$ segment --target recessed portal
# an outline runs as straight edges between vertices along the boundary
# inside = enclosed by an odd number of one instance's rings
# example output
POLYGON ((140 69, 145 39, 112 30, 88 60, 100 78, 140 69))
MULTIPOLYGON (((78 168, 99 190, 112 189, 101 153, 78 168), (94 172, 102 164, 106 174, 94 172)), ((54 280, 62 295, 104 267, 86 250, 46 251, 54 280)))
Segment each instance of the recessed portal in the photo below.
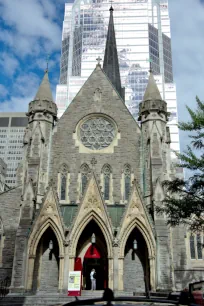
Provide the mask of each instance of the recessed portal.
POLYGON ((150 276, 149 269, 148 249, 144 238, 140 231, 136 227, 130 235, 127 241, 125 249, 124 266, 124 290, 138 292, 142 293, 148 291, 150 285, 149 276, 150 276))
POLYGON ((77 256, 75 260, 75 270, 82 271, 82 289, 87 290, 91 290, 91 285, 90 274, 92 269, 95 269, 96 273, 96 290, 102 290, 108 286, 108 269, 107 252, 107 248, 105 240, 102 232, 96 222, 93 220, 89 222, 89 223, 84 230, 78 242, 77 249, 77 256))
POLYGON ((58 242, 54 233, 50 227, 45 231, 38 244, 35 261, 33 279, 33 291, 39 290, 44 291, 44 290, 53 291, 57 292, 59 281, 59 249, 58 242))

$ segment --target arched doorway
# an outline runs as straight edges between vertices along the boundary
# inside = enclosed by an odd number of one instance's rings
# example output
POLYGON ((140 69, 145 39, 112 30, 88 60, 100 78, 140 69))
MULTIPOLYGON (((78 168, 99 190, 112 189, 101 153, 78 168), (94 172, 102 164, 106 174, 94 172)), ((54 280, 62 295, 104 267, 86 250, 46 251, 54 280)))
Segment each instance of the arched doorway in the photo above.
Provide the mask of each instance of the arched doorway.
POLYGON ((125 249, 124 260, 124 290, 129 291, 140 292, 146 292, 150 287, 150 278, 149 259, 147 246, 144 238, 142 234, 137 227, 131 233, 126 243, 125 249))
POLYGON ((52 292, 58 290, 59 278, 59 248, 57 239, 52 229, 49 226, 48 229, 45 231, 40 240, 37 247, 35 261, 34 265, 33 280, 33 291, 48 291, 52 292))
POLYGON ((74 269, 82 271, 82 288, 85 290, 90 290, 91 288, 90 274, 92 269, 94 268, 96 272, 96 290, 102 290, 108 286, 108 269, 107 250, 107 246, 102 231, 94 220, 91 220, 82 233, 78 241, 74 269), (93 237, 95 239, 95 243, 94 241, 93 237))

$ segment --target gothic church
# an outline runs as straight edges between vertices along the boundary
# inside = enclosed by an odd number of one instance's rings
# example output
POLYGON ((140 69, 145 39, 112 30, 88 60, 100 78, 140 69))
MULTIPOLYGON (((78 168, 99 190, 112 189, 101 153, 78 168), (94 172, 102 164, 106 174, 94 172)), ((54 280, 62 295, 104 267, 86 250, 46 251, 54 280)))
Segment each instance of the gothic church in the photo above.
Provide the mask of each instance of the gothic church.
POLYGON ((29 104, 27 115, 29 121, 24 138, 24 159, 17 172, 18 182, 16 187, 0 194, 0 280, 8 276, 11 278, 10 291, 14 293, 59 292, 67 291, 69 271, 82 270, 82 289, 90 290, 90 270, 95 267, 97 278, 97 289, 102 290, 108 286, 116 291, 143 292, 148 289, 152 291, 181 289, 189 282, 203 277, 203 270, 199 262, 190 260, 189 251, 188 234, 183 227, 173 228, 167 227, 165 216, 155 214, 155 205, 162 205, 164 194, 162 180, 171 179, 173 173, 170 152, 170 133, 167 124, 168 119, 167 104, 162 99, 151 71, 143 100, 140 104, 139 117, 140 125, 135 121, 126 106, 124 100, 125 92, 121 85, 113 19, 113 11, 111 7, 103 69, 99 63, 58 122, 57 117, 57 108, 52 96, 47 70, 34 99, 29 104))

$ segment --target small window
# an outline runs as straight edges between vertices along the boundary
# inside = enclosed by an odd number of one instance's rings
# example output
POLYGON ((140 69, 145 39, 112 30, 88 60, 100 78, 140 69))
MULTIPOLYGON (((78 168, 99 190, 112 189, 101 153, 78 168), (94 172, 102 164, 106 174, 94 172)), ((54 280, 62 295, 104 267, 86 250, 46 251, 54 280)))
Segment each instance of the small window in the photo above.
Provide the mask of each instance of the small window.
POLYGON ((191 234, 190 239, 190 253, 191 259, 196 260, 200 260, 204 259, 203 254, 203 235, 199 233, 197 234, 191 234))
POLYGON ((202 259, 202 246, 201 235, 199 234, 197 234, 197 255, 198 259, 202 259))
POLYGON ((130 165, 125 165, 124 170, 124 181, 125 200, 127 201, 129 199, 131 184, 131 169, 130 165))
POLYGON ((195 259, 196 258, 195 253, 195 241, 194 237, 195 239, 194 235, 191 235, 190 238, 190 247, 191 259, 195 259))
POLYGON ((58 188, 59 196, 60 200, 64 201, 68 199, 68 186, 67 181, 69 177, 68 174, 68 166, 66 164, 62 164, 59 171, 59 190, 58 188))
POLYGON ((89 167, 87 164, 83 164, 80 169, 81 171, 81 191, 83 195, 84 192, 88 181, 89 167))
POLYGON ((104 193, 104 200, 109 200, 110 198, 110 181, 111 169, 109 165, 105 165, 102 170, 103 175, 104 193))
POLYGON ((60 196, 61 200, 65 200, 66 198, 66 178, 67 177, 63 176, 61 178, 61 198, 60 196))

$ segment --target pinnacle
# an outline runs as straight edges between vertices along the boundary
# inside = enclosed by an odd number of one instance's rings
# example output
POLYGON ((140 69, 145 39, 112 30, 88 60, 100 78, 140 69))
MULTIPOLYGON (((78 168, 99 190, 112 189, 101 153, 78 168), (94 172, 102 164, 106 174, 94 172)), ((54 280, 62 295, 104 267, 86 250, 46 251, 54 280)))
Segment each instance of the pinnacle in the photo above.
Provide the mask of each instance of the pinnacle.
POLYGON ((40 99, 40 100, 44 100, 53 101, 52 93, 50 88, 50 84, 48 74, 48 70, 46 70, 42 81, 40 85, 37 93, 35 97, 35 100, 40 99))
POLYGON ((147 86, 143 99, 143 101, 150 100, 162 100, 162 98, 156 83, 154 79, 153 73, 150 71, 149 79, 148 82, 147 86))

